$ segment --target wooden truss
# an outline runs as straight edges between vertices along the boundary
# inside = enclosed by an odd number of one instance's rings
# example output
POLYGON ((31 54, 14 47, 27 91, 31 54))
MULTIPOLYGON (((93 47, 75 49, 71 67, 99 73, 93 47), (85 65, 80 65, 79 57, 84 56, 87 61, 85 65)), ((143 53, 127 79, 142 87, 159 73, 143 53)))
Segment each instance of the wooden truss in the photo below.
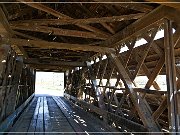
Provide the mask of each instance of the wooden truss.
MULTIPOLYGON (((165 4, 171 7, 167 7, 162 5, 153 10, 153 7, 145 4, 121 4, 121 7, 133 10, 138 12, 131 14, 108 17, 96 16, 92 13, 84 6, 79 6, 91 16, 87 19, 76 19, 55 10, 41 3, 36 4, 29 0, 17 0, 21 2, 30 2, 25 4, 53 16, 55 19, 32 19, 24 21, 7 21, 7 18, 17 18, 13 16, 6 17, 0 7, 0 27, 2 30, 1 44, 10 44, 11 46, 0 47, 1 58, 0 69, 0 94, 2 98, 0 100, 0 121, 2 121, 26 100, 34 92, 35 76, 35 69, 67 71, 65 96, 88 111, 95 112, 97 116, 105 122, 121 131, 150 132, 157 132, 163 135, 165 131, 174 132, 180 132, 179 124, 180 120, 180 90, 180 71, 179 67, 180 45, 180 30, 179 7, 172 4, 165 4), (33 36, 33 32, 39 32, 60 37, 60 42, 44 40, 33 36), (133 20, 139 19, 127 25, 128 26, 117 32, 111 27, 111 23, 133 20), (160 83, 155 79, 160 75, 166 75, 167 90, 163 89, 160 83), (139 87, 135 80, 140 76, 147 76, 147 81, 143 87, 139 87), (60 59, 59 53, 63 50, 65 54, 75 53, 71 59, 60 59), (51 53, 42 58, 37 57, 43 55, 44 49, 46 52, 55 51, 54 55, 57 55, 58 59, 51 57, 51 53), (157 34, 160 30, 164 31, 164 36, 160 39, 155 39, 157 34), (68 37, 79 41, 84 40, 84 44, 69 42, 68 37), (140 46, 136 47, 137 42, 142 39, 148 42, 140 46), (76 29, 63 29, 62 26, 73 25, 76 29), (24 58, 16 54, 13 49, 22 53, 24 58), (127 51, 121 53, 122 47, 128 47, 127 51), (93 25, 97 23, 102 26, 99 28, 93 25), (33 55, 36 49, 36 55, 33 55)), ((119 7, 117 3, 111 4, 117 8, 119 7)), ((107 0, 108 3, 113 1, 107 0)), ((110 6, 108 9, 113 10, 110 6)), ((101 0, 94 0, 101 2, 101 0)))
MULTIPOLYGON (((147 27, 139 30, 122 40, 118 41, 119 46, 116 46, 116 51, 112 52, 107 52, 104 54, 97 55, 90 61, 95 63, 87 65, 88 68, 83 68, 79 71, 74 71, 75 74, 82 73, 87 74, 87 80, 89 77, 92 88, 95 92, 94 94, 89 90, 89 86, 84 86, 80 83, 81 87, 77 86, 77 89, 73 90, 79 90, 83 87, 85 95, 84 100, 88 101, 90 105, 91 104, 97 105, 96 102, 98 102, 99 107, 103 110, 110 112, 120 115, 119 119, 128 115, 128 119, 130 119, 135 122, 136 121, 139 125, 142 121, 142 124, 148 131, 153 132, 162 132, 165 127, 172 132, 179 132, 179 98, 179 91, 177 87, 179 88, 179 79, 177 81, 175 77, 179 78, 179 67, 176 64, 176 56, 178 56, 178 51, 177 49, 179 45, 179 25, 175 29, 175 33, 173 33, 172 21, 166 18, 155 22, 154 24, 147 27), (156 79, 158 75, 166 72, 167 86, 167 91, 162 91, 156 79), (145 88, 138 88, 134 82, 136 77, 140 74, 147 76, 148 80, 144 87, 145 88), (139 38, 143 38, 148 42, 141 47, 135 48, 135 44, 139 38), (160 29, 164 29, 164 38, 156 40, 154 39, 157 33, 160 29), (152 107, 152 103, 149 99, 159 101, 159 103, 156 109, 152 107), (128 46, 128 51, 119 54, 120 50, 124 46, 128 46), (116 82, 112 85, 110 80, 116 77, 116 82), (169 115, 167 120, 163 119, 168 110, 169 115), (101 83, 103 79, 107 79, 105 83, 101 83), (157 90, 152 90, 151 86, 152 86, 157 90), (106 55, 106 60, 102 57, 106 55), (128 107, 129 112, 125 111, 128 107), (147 62, 150 60, 151 58, 151 62, 147 62), (91 65, 91 69, 88 67, 91 65), (167 124, 163 121, 167 121, 167 124), (121 91, 120 93, 117 91, 121 91)), ((127 127, 122 125, 121 130, 131 130, 127 127)), ((114 120, 115 127, 118 127, 117 121, 119 120, 114 120)), ((113 37, 114 39, 121 35, 121 33, 117 34, 119 35, 113 37)), ((85 104, 78 101, 83 107, 85 104)), ((106 121, 111 119, 105 116, 106 121)), ((113 40, 115 46, 118 43, 113 40)), ((97 111, 92 109, 95 113, 99 114, 97 111)), ((73 96, 78 96, 75 94, 70 94, 73 96)), ((109 44, 109 40, 105 42, 109 44)))

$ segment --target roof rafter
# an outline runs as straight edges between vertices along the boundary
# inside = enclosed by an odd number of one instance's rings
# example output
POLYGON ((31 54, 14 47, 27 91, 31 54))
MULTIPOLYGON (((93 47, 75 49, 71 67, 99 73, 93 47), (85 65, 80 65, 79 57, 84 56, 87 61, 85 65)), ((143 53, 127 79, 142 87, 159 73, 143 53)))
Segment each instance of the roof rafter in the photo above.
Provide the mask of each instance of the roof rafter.
POLYGON ((131 36, 139 34, 142 29, 146 29, 151 26, 160 25, 158 24, 163 22, 161 21, 160 21, 164 16, 165 18, 165 14, 166 8, 165 6, 161 6, 157 8, 148 14, 147 14, 133 23, 128 26, 121 31, 120 31, 108 39, 102 42, 101 44, 105 46, 115 46, 121 42, 125 41, 127 39, 131 36))
MULTIPOLYGON (((78 3, 80 4, 77 4, 80 9, 81 7, 82 11, 86 13, 88 17, 100 17, 98 13, 97 15, 94 11, 93 13, 91 9, 91 12, 90 9, 88 9, 85 5, 78 3)), ((115 32, 112 27, 108 24, 104 22, 100 22, 100 23, 104 28, 110 32, 110 33, 115 34, 115 32)), ((77 1, 75 0, 74 0, 72 1, 77 1)))
MULTIPOLYGON (((10 27, 9 23, 1 7, 0 8, 0 34, 5 37, 12 37, 14 35, 13 31, 10 27)), ((13 47, 17 54, 22 54, 22 51, 20 50, 21 49, 16 46, 13 46, 13 47)))
POLYGON ((60 19, 62 20, 58 19, 36 19, 32 20, 16 21, 12 21, 11 24, 13 26, 24 25, 28 26, 26 25, 49 25, 47 24, 52 25, 63 25, 74 24, 78 25, 83 24, 98 23, 107 22, 114 22, 118 21, 117 22, 129 20, 138 19, 145 15, 144 13, 136 13, 138 14, 133 14, 117 16, 105 17, 94 18, 80 19, 60 19))
POLYGON ((28 35, 17 31, 13 31, 14 34, 17 35, 21 36, 28 39, 38 40, 42 40, 41 39, 28 35))
POLYGON ((98 39, 105 39, 107 38, 103 36, 98 34, 95 35, 94 33, 90 32, 80 31, 76 30, 72 30, 57 28, 50 27, 44 26, 11 26, 12 29, 22 30, 29 31, 39 32, 48 33, 52 33, 54 35, 66 36, 79 37, 87 38, 98 39))
POLYGON ((4 35, 5 36, 12 36, 13 34, 13 33, 12 29, 11 29, 7 19, 1 7, 0 8, 0 33, 4 35))
POLYGON ((30 67, 37 69, 35 70, 48 71, 54 71, 63 72, 67 70, 68 69, 72 69, 75 67, 67 66, 60 66, 46 65, 40 65, 30 64, 30 67))
POLYGON ((14 13, 14 14, 8 16, 8 19, 11 20, 15 19, 24 15, 25 15, 31 11, 33 10, 30 8, 26 8, 24 9, 23 9, 14 13))
POLYGON ((60 66, 64 66, 79 67, 86 66, 86 64, 82 62, 74 61, 76 62, 62 61, 53 61, 49 59, 43 59, 29 58, 30 59, 25 59, 22 61, 26 64, 41 65, 45 65, 60 66))
POLYGON ((56 42, 41 41, 39 40, 40 41, 34 40, 29 40, 14 38, 4 38, 2 42, 12 45, 25 46, 41 48, 45 48, 50 49, 54 48, 55 49, 64 49, 76 51, 85 51, 102 52, 102 53, 109 52, 113 52, 114 50, 114 48, 103 47, 97 46, 93 46, 82 44, 81 45, 79 44, 60 43, 56 42))
MULTIPOLYGON (((33 0, 16 0, 22 2, 23 2, 23 3, 28 5, 39 10, 41 10, 54 16, 58 18, 65 19, 74 19, 57 11, 42 4, 38 3, 25 3, 28 2, 33 2, 33 0)), ((110 34, 94 27, 91 27, 93 26, 82 24, 84 25, 76 25, 87 30, 94 32, 94 34, 101 34, 107 37, 107 39, 110 34)))
POLYGON ((117 6, 119 6, 130 9, 142 12, 149 12, 153 10, 153 6, 152 8, 151 6, 140 3, 130 3, 134 1, 130 0, 120 0, 122 1, 116 0, 96 0, 94 1, 101 2, 110 2, 110 4, 117 6))
POLYGON ((156 3, 160 3, 160 4, 164 5, 175 8, 180 9, 180 6, 179 2, 178 4, 179 0, 145 0, 147 1, 156 3))

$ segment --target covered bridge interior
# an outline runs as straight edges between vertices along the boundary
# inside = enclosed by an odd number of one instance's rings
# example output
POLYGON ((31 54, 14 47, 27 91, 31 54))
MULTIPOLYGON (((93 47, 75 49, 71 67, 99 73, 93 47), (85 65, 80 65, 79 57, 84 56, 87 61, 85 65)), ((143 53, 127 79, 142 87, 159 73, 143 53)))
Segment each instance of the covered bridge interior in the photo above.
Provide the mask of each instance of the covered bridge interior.
POLYGON ((138 132, 163 134, 167 133, 176 134, 180 131, 180 40, 180 3, 176 0, 72 0, 63 1, 53 0, 43 0, 39 1, 27 0, 11 0, 0 3, 0 133, 11 132, 69 132, 79 134, 97 134, 101 132, 108 133, 118 133, 138 132), (64 97, 38 97, 34 96, 36 71, 49 71, 64 72, 65 76, 65 86, 64 97), (144 85, 139 84, 136 80, 139 77, 146 77, 144 85), (162 82, 157 79, 160 76, 165 77, 166 81, 162 88, 162 82), (87 125, 80 125, 83 123, 80 119, 76 120, 77 116, 85 119, 87 125), (58 124, 53 121, 54 117, 59 118, 58 124), (74 114, 76 112, 78 116, 74 114))

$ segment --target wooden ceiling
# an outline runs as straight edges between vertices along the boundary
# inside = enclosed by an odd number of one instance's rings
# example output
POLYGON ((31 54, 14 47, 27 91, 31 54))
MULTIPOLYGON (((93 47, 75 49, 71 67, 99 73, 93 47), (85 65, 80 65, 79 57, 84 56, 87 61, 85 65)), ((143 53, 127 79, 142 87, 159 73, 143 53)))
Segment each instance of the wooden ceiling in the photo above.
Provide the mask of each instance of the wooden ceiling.
POLYGON ((152 3, 127 3, 131 1, 120 1, 123 2, 128 2, 126 3, 117 3, 120 0, 112 0, 116 3, 109 3, 111 1, 101 0, 73 0, 65 1, 69 3, 61 3, 56 0, 53 1, 49 0, 44 0, 39 3, 35 3, 31 0, 20 0, 16 1, 9 1, 12 3, 5 3, 1 4, 2 10, 8 22, 5 24, 9 27, 11 35, 8 38, 7 42, 12 45, 18 47, 19 51, 23 56, 28 64, 31 64, 37 67, 43 68, 43 64, 50 67, 52 65, 57 66, 59 65, 54 63, 59 63, 61 67, 70 68, 83 65, 86 60, 100 52, 101 53, 105 53, 113 50, 118 40, 117 35, 121 35, 126 36, 127 33, 123 33, 123 31, 143 17, 150 13, 157 8, 160 4, 152 3), (35 65, 42 65, 38 66, 35 65))

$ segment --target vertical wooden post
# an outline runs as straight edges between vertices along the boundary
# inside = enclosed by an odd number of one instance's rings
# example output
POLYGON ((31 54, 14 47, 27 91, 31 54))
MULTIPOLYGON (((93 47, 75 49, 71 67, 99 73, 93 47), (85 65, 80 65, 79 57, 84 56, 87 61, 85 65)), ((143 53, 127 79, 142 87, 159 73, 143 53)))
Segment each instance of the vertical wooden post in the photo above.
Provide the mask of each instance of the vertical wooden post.
POLYGON ((64 72, 64 88, 66 88, 67 82, 67 78, 68 74, 67 76, 66 72, 64 72))
POLYGON ((35 88, 36 84, 36 69, 33 69, 33 90, 32 94, 35 93, 35 90, 36 86, 35 88))
POLYGON ((100 89, 99 89, 97 81, 94 73, 93 72, 93 68, 92 70, 91 63, 90 62, 86 62, 87 64, 88 69, 90 78, 92 85, 93 89, 95 90, 98 101, 98 104, 101 109, 105 110, 104 96, 103 95, 100 89))
MULTIPOLYGON (((173 34, 172 23, 170 20, 166 19, 165 18, 164 29, 164 41, 165 55, 166 73, 167 86, 168 96, 168 106, 169 128, 171 132, 180 132, 179 120, 178 111, 177 93, 176 78, 175 61, 174 47, 173 38, 173 34)), ((179 134, 177 133, 172 133, 175 134, 179 134)))

